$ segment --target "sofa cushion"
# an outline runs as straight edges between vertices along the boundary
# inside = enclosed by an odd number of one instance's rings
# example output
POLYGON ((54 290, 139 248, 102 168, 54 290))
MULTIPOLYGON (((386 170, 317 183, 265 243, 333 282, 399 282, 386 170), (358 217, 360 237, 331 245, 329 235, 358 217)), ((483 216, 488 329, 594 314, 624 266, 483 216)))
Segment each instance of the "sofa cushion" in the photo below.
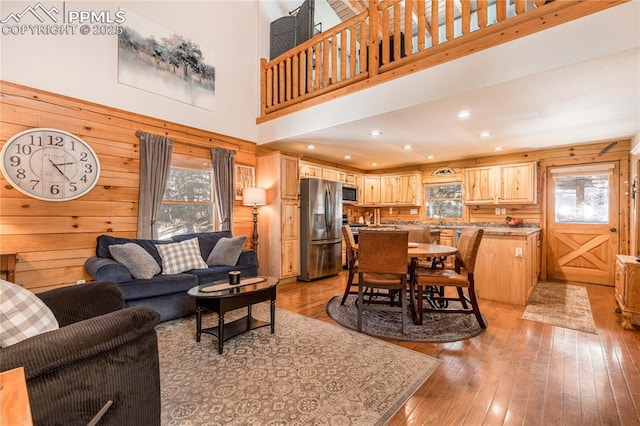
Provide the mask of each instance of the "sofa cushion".
POLYGON ((4 348, 36 335, 46 332, 58 329, 58 322, 49 307, 39 298, 34 294, 20 286, 4 280, 0 280, 0 293, 2 296, 0 299, 0 347, 4 348))
POLYGON ((239 237, 227 238, 225 237, 220 239, 213 249, 211 253, 207 259, 206 264, 210 266, 220 265, 229 266, 234 266, 237 262, 246 241, 247 236, 237 236, 239 237))
POLYGON ((109 246, 109 250, 114 259, 125 266, 131 273, 134 278, 139 279, 146 279, 151 278, 161 272, 160 266, 156 262, 150 254, 139 245, 134 243, 126 243, 109 246))
POLYGON ((218 231, 216 232, 212 232, 192 233, 188 234, 176 235, 171 237, 173 241, 178 242, 194 238, 198 238, 198 242, 200 247, 200 251, 203 259, 207 259, 214 247, 217 243, 222 237, 232 237, 231 231, 218 231))
POLYGON ((176 274, 193 269, 206 268, 207 266, 201 255, 197 237, 182 242, 167 244, 162 244, 156 246, 162 260, 162 274, 167 275, 171 275, 176 274))
POLYGON ((228 280, 228 273, 233 270, 241 271, 241 278, 252 276, 256 276, 257 272, 255 264, 251 265, 247 265, 239 266, 241 265, 225 266, 211 266, 206 269, 195 269, 187 272, 198 277, 198 284, 209 284, 215 281, 222 280, 228 280))
POLYGON ((162 260, 157 250, 156 245, 161 244, 168 244, 174 242, 170 240, 157 240, 143 239, 121 238, 108 235, 101 235, 97 238, 96 255, 97 257, 114 259, 113 258, 109 250, 110 245, 130 243, 134 243, 139 245, 147 251, 156 261, 160 265, 162 264, 162 260))
POLYGON ((118 283, 118 286, 128 304, 130 300, 144 299, 173 294, 178 293, 185 293, 191 288, 198 285, 198 279, 195 275, 187 274, 163 275, 160 274, 150 279, 134 280, 123 283, 118 283))

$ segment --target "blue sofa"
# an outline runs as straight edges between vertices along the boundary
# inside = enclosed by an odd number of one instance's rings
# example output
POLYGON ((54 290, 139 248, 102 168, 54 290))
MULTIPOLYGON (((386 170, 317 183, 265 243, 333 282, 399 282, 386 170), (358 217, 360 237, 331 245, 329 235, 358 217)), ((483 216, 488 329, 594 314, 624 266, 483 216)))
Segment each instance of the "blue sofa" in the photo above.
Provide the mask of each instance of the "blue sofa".
POLYGON ((117 284, 124 297, 127 306, 149 306, 161 314, 161 322, 190 315, 195 312, 195 300, 187 295, 187 291, 194 286, 218 280, 226 279, 230 270, 240 270, 242 276, 257 276, 257 258, 255 252, 248 250, 243 250, 235 266, 211 266, 206 269, 196 269, 173 275, 158 274, 149 279, 134 279, 127 267, 113 259, 108 247, 115 244, 136 243, 145 249, 161 267, 162 261, 155 245, 173 243, 197 237, 202 257, 206 260, 216 244, 223 237, 231 238, 232 234, 228 231, 186 234, 174 236, 171 240, 152 240, 119 238, 107 235, 102 235, 97 238, 96 255, 86 260, 84 269, 97 281, 111 281, 117 284))

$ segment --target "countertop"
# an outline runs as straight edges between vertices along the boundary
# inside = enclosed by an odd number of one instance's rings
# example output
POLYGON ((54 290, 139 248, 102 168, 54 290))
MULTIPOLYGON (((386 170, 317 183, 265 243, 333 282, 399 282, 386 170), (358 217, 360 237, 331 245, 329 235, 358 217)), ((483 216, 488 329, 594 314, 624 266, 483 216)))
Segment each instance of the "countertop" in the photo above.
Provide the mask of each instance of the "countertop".
MULTIPOLYGON (((541 228, 532 224, 521 225, 514 227, 492 223, 446 223, 442 224, 429 224, 432 232, 447 229, 461 230, 467 227, 482 227, 486 235, 520 236, 526 236, 532 234, 539 233, 541 228)), ((389 227, 405 225, 415 225, 421 223, 410 223, 386 223, 379 225, 371 225, 371 227, 389 227)), ((362 228, 368 226, 365 224, 350 224, 350 226, 362 228)))

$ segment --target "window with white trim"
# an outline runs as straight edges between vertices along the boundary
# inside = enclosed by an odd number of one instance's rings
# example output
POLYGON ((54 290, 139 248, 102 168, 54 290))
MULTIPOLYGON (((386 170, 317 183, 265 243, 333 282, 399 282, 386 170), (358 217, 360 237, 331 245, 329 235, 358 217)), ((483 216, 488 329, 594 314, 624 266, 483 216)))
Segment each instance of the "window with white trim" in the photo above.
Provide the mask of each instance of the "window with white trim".
POLYGON ((214 231, 218 222, 216 218, 214 182, 213 172, 211 163, 203 163, 173 159, 158 220, 158 238, 165 239, 177 234, 214 231))
POLYGON ((425 208, 426 218, 439 220, 448 219, 461 219, 463 214, 462 189, 462 181, 449 181, 444 182, 429 183, 425 185, 425 208))

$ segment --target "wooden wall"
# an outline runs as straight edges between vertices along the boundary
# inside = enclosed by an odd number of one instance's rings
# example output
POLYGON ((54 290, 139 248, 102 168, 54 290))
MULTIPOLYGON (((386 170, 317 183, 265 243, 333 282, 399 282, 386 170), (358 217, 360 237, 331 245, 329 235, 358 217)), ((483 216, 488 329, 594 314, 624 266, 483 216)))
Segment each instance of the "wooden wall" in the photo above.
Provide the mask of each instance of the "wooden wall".
MULTIPOLYGON (((174 140, 174 157, 210 159, 210 147, 221 147, 236 150, 236 163, 256 166, 256 144, 249 142, 185 126, 5 82, 0 82, 0 140, 3 144, 13 135, 28 128, 47 127, 63 130, 81 137, 97 152, 102 168, 101 177, 92 191, 79 199, 65 202, 47 202, 28 197, 17 191, 0 175, 0 253, 18 253, 15 282, 36 292, 91 279, 84 271, 83 262, 95 253, 96 238, 102 234, 124 237, 135 237, 137 228, 139 168, 139 152, 137 130, 166 135, 174 140)), ((235 201, 233 235, 252 235, 252 210, 235 201)))
MULTIPOLYGON (((464 206, 462 222, 503 223, 506 216, 521 218, 526 223, 538 224, 544 231, 546 218, 545 214, 546 200, 546 169, 553 166, 613 161, 620 164, 620 175, 618 176, 620 200, 620 253, 628 253, 631 249, 630 233, 631 213, 631 197, 624 192, 628 189, 624 182, 630 179, 631 140, 621 140, 569 146, 542 150, 428 164, 417 167, 423 174, 423 183, 449 180, 462 179, 462 169, 475 166, 517 163, 536 161, 538 165, 537 192, 537 203, 533 205, 500 205, 506 209, 505 214, 495 215, 495 205, 475 206, 464 206), (456 175, 444 177, 435 177, 431 175, 435 169, 446 166, 455 169, 456 175)), ((394 208, 392 214, 387 207, 381 207, 380 212, 380 223, 399 222, 427 221, 424 216, 424 208, 420 207, 418 215, 410 214, 411 207, 394 208)), ((416 168, 405 167, 397 169, 385 169, 380 173, 395 173, 415 171, 416 168)), ((361 207, 352 209, 359 215, 367 211, 373 212, 374 208, 366 209, 361 207)))

